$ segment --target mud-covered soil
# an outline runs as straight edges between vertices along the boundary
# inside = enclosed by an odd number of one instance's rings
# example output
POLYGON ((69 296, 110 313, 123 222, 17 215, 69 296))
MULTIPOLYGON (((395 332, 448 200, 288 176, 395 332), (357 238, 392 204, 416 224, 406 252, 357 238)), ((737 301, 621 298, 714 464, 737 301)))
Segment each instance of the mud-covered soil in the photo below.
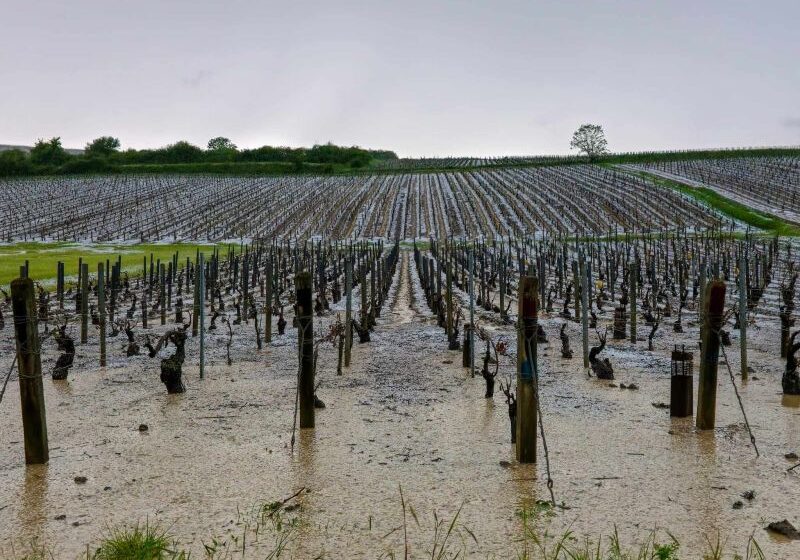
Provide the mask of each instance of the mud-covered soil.
MULTIPOLYGON (((109 367, 97 368, 97 343, 77 347, 76 364, 65 383, 44 378, 51 457, 48 466, 24 467, 18 384, 13 379, 0 406, 0 556, 7 557, 36 540, 52 549, 55 558, 75 558, 97 544, 111 526, 147 521, 165 526, 197 557, 203 557, 203 544, 242 534, 242 512, 290 496, 304 486, 292 513, 300 522, 288 549, 297 558, 377 557, 383 552, 402 549, 400 489, 419 517, 420 528, 410 520, 409 541, 417 554, 431 547, 434 511, 448 521, 463 503, 459 520, 476 535, 465 543, 477 557, 509 558, 518 547, 522 510, 548 498, 544 465, 516 465, 505 402, 499 387, 493 400, 484 400, 484 380, 461 367, 461 353, 448 351, 446 337, 431 318, 409 253, 401 253, 401 262, 371 343, 354 346, 352 366, 336 377, 336 350, 329 344, 320 351, 318 395, 328 407, 317 411, 317 428, 299 431, 291 450, 296 371, 296 330, 290 328, 262 351, 256 351, 252 324, 236 327, 232 366, 226 366, 224 328, 208 336, 206 378, 199 380, 197 338, 187 342, 186 394, 168 396, 158 377, 159 362, 144 355, 127 360, 121 350, 124 334, 109 343, 109 367)), ((800 471, 788 472, 787 452, 800 452, 800 402, 781 396, 777 317, 757 317, 749 332, 751 380, 737 383, 762 456, 756 459, 724 364, 720 369, 716 431, 697 433, 691 418, 675 419, 652 403, 669 402, 669 351, 676 342, 695 348, 698 335, 693 311, 684 319, 685 333, 677 336, 665 320, 655 339, 655 352, 646 352, 648 328, 640 324, 638 344, 610 340, 606 352, 616 370, 615 386, 588 377, 582 366, 579 324, 568 323, 575 359, 560 358, 558 331, 563 320, 553 315, 542 320, 550 342, 539 347, 542 406, 556 500, 564 505, 548 522, 551 533, 569 528, 579 535, 609 534, 616 526, 627 543, 657 526, 670 529, 690 559, 718 534, 740 551, 752 533, 769 558, 800 558, 800 545, 773 536, 762 529, 771 521, 786 519, 800 527, 800 471), (639 390, 620 390, 619 383, 634 383, 639 390), (739 496, 750 489, 756 493, 751 501, 739 496)), ((246 541, 247 557, 260 558, 275 545, 270 535, 246 541)), ((14 354, 8 325, 2 332, 1 372, 7 372, 14 354)), ((726 350, 734 373, 739 367, 737 331, 731 330, 733 345, 726 350)), ((53 344, 44 346, 44 372, 49 373, 57 355, 53 344)), ((491 332, 508 337, 514 352, 514 328, 493 323, 491 332)), ((501 378, 514 374, 513 358, 501 358, 501 378)), ((613 310, 607 305, 600 324, 610 324, 613 310)), ((318 319, 322 329, 334 316, 318 319)))

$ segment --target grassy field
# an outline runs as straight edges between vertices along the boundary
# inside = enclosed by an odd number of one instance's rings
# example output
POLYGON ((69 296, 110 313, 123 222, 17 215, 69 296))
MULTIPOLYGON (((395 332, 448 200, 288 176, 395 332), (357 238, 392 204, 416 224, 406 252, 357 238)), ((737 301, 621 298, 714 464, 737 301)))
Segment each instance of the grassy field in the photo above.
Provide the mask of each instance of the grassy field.
POLYGON ((185 261, 187 256, 194 259, 198 249, 210 254, 214 245, 182 244, 100 244, 84 245, 64 242, 44 243, 28 243, 0 244, 0 286, 7 287, 13 279, 19 277, 20 267, 29 262, 29 275, 33 280, 48 283, 55 282, 58 261, 65 262, 65 276, 77 276, 79 258, 83 258, 92 273, 96 273, 98 263, 108 261, 113 262, 121 255, 122 269, 130 272, 142 270, 143 258, 152 255, 154 259, 169 261, 175 252, 179 252, 179 261, 185 261))

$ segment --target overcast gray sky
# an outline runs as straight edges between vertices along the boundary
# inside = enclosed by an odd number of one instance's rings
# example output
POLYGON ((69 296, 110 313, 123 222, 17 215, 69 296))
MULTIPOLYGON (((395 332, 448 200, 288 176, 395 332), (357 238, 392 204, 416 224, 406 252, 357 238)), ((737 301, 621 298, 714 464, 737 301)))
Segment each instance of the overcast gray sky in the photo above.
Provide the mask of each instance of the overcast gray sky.
POLYGON ((0 0, 0 143, 30 144, 38 137, 61 136, 65 147, 81 147, 90 139, 107 133, 119 137, 125 147, 156 147, 182 138, 203 146, 211 136, 225 135, 242 147, 332 142, 394 149, 403 156, 567 153, 571 132, 584 121, 604 124, 611 150, 630 150, 800 144, 800 1, 670 0, 445 2, 441 1, 199 0, 0 0))

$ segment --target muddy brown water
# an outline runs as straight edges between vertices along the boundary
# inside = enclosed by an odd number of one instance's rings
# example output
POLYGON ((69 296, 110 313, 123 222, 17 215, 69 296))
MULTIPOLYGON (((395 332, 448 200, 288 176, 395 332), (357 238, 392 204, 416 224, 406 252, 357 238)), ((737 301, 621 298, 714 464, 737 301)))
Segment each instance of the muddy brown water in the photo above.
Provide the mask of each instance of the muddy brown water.
MULTIPOLYGON (((226 541, 236 557, 263 558, 275 545, 274 534, 263 528, 257 538, 244 524, 253 508, 288 497, 302 487, 308 490, 288 503, 300 506, 285 516, 299 520, 286 549, 290 557, 373 558, 403 549, 400 489, 420 521, 408 520, 408 537, 413 557, 422 557, 433 543, 433 512, 448 522, 461 506, 459 521, 476 536, 463 541, 471 557, 509 558, 520 549, 521 511, 548 497, 544 464, 517 466, 510 443, 507 409, 499 388, 493 400, 483 399, 484 382, 461 367, 461 352, 448 352, 445 334, 432 322, 408 254, 404 252, 387 305, 369 344, 354 346, 353 365, 337 378, 333 347, 321 349, 319 395, 328 407, 317 411, 317 428, 298 432, 294 451, 290 449, 296 369, 293 329, 259 353, 247 329, 237 336, 233 367, 224 364, 225 335, 209 335, 207 379, 198 380, 196 339, 187 345, 186 394, 167 395, 158 378, 158 362, 142 356, 128 360, 121 356, 122 339, 109 343, 110 367, 95 368, 96 346, 81 347, 68 382, 45 381, 51 459, 48 465, 25 468, 17 381, 12 381, 0 407, 0 558, 22 553, 34 540, 52 550, 55 558, 78 558, 118 525, 149 522, 167 528, 196 557, 204 557, 204 544, 226 541)), ((643 325, 638 345, 610 340, 606 354, 615 366, 618 383, 636 383, 638 391, 623 390, 587 376, 581 365, 579 325, 571 322, 568 329, 576 358, 560 358, 557 317, 542 319, 551 343, 538 347, 542 368, 542 405, 556 499, 567 507, 539 523, 553 534, 568 529, 595 538, 617 529, 627 544, 643 539, 653 527, 667 528, 679 539, 686 558, 694 558, 719 534, 731 550, 742 551, 752 533, 769 558, 800 558, 800 544, 771 536, 762 527, 785 518, 800 527, 800 472, 788 472, 787 452, 800 452, 800 402, 781 396, 777 320, 763 318, 748 332, 753 380, 737 381, 762 457, 755 458, 724 364, 720 369, 716 431, 697 433, 691 419, 674 419, 651 403, 669 401, 669 351, 675 342, 694 347, 698 332, 691 312, 685 315, 686 334, 676 335, 666 323, 657 334, 655 352, 648 352, 643 325), (748 489, 756 492, 752 502, 739 496, 748 489)), ((734 345, 726 349, 734 372, 738 367, 737 331, 731 331, 734 345)), ((0 364, 6 372, 13 355, 6 339, 0 364)), ((511 327, 493 324, 493 332, 515 341, 511 327)), ((501 376, 513 374, 513 360, 501 357, 501 376)), ((49 372, 56 353, 46 355, 44 369, 49 372)), ((607 307, 600 320, 610 324, 613 312, 607 307)))

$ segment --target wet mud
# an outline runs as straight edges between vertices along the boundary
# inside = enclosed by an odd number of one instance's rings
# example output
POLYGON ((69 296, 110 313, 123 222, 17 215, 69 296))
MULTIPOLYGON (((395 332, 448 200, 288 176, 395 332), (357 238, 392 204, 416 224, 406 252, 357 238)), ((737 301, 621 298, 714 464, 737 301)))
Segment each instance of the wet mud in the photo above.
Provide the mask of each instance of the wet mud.
MULTIPOLYGON (((518 551, 522 512, 549 498, 544 464, 517 465, 509 438, 507 407, 499 390, 491 401, 483 398, 484 380, 461 367, 461 352, 447 351, 447 339, 427 309, 409 253, 403 252, 390 293, 369 344, 354 344, 352 366, 336 376, 336 349, 329 344, 320 351, 318 394, 328 407, 317 411, 315 430, 299 430, 291 450, 296 373, 296 330, 291 328, 260 352, 256 350, 252 326, 242 325, 234 339, 233 366, 225 365, 225 333, 208 335, 206 379, 198 379, 197 338, 188 340, 184 394, 167 395, 159 379, 158 359, 124 357, 122 337, 109 343, 109 367, 97 368, 97 343, 77 347, 76 364, 65 383, 44 378, 50 445, 50 464, 25 468, 17 381, 12 380, 0 408, 0 557, 36 541, 50 548, 56 558, 78 558, 116 525, 147 521, 167 527, 194 556, 203 558, 204 543, 241 534, 240 513, 307 489, 296 498, 298 529, 287 548, 293 557, 377 557, 388 551, 402 551, 400 487, 420 519, 409 527, 409 542, 416 555, 431 547, 434 511, 448 521, 461 506, 460 522, 475 534, 466 547, 474 557, 508 558, 518 551)), ((675 343, 695 349, 698 335, 695 312, 684 313, 685 334, 675 334, 666 323, 657 332, 654 352, 648 352, 644 325, 637 343, 610 340, 603 354, 612 360, 617 378, 612 384, 591 378, 582 367, 580 325, 569 321, 567 329, 576 358, 561 359, 558 331, 564 320, 554 314, 541 319, 550 342, 539 346, 542 406, 556 500, 564 505, 546 522, 550 533, 569 529, 578 535, 607 535, 616 528, 628 544, 657 526, 671 530, 690 559, 718 534, 739 551, 752 533, 769 558, 800 558, 800 546, 763 531, 768 522, 785 519, 800 527, 800 474, 783 455, 800 451, 800 400, 782 396, 777 317, 758 317, 749 332, 751 380, 736 378, 762 457, 756 458, 724 364, 720 366, 716 431, 696 432, 692 418, 674 419, 652 403, 669 402, 670 352, 675 343), (638 385, 638 390, 620 390, 620 383, 638 385), (741 493, 754 490, 753 500, 742 500, 741 493)), ((500 379, 514 375, 514 326, 491 324, 493 334, 509 339, 512 357, 501 357, 500 379)), ((3 332, 0 371, 7 371, 14 356, 8 328, 3 332)), ((271 550, 275 540, 266 537, 247 543, 248 558, 271 550)), ((734 373, 738 371, 737 331, 731 331, 733 346, 726 349, 734 373)), ((315 320, 321 330, 341 313, 343 302, 327 317, 315 320)), ((58 353, 45 348, 44 370, 48 373, 58 353)), ((613 312, 610 306, 599 317, 601 326, 611 325, 613 312)), ((695 396, 699 356, 695 352, 695 396)))

